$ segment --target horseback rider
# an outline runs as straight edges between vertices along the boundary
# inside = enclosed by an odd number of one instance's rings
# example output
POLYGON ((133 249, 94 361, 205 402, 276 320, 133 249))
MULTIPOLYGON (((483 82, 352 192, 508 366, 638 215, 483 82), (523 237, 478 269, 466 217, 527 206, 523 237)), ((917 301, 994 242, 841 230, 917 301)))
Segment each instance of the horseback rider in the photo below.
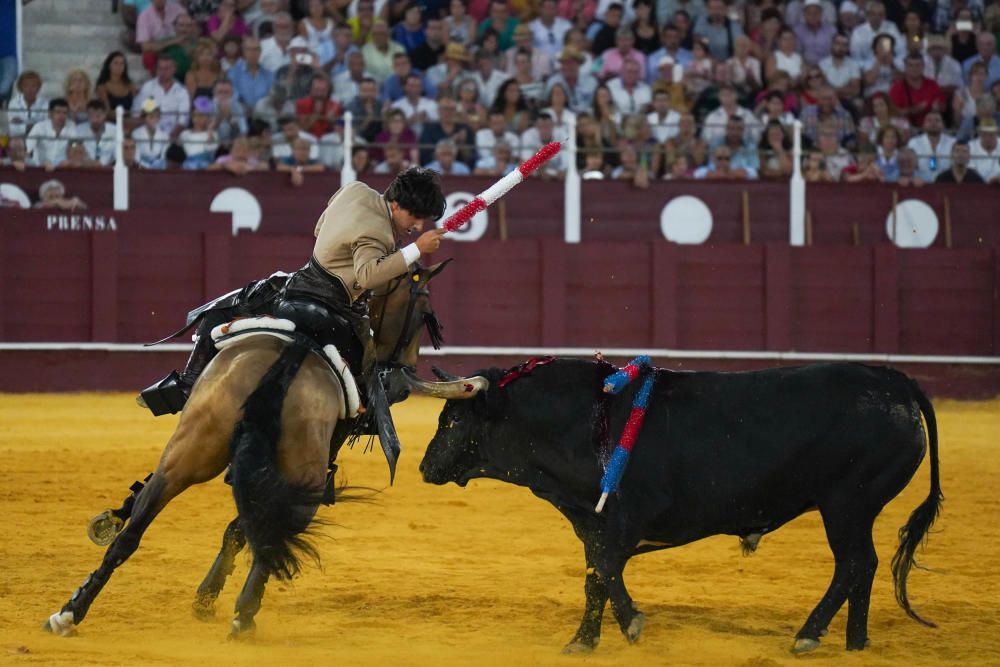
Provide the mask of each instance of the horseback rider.
POLYGON ((297 331, 310 335, 321 345, 335 344, 357 378, 367 377, 374 362, 366 301, 369 293, 405 272, 421 255, 435 252, 446 230, 433 228, 419 235, 416 240, 400 247, 408 238, 442 216, 446 207, 437 172, 415 166, 400 173, 382 194, 358 180, 342 187, 331 197, 315 228, 316 242, 308 264, 290 276, 278 274, 214 301, 192 313, 200 322, 194 339, 196 344, 182 373, 175 372, 142 392, 137 401, 157 415, 178 412, 186 401, 196 380, 217 352, 210 331, 235 316, 269 314, 294 321, 297 331))

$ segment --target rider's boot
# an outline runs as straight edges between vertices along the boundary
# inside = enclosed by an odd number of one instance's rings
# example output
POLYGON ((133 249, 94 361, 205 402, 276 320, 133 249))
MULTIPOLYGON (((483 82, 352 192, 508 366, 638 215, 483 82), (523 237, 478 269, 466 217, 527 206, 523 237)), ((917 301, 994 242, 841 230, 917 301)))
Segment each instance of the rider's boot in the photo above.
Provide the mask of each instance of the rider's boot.
POLYGON ((177 413, 183 408, 197 379, 216 353, 216 349, 209 331, 199 331, 192 352, 183 371, 179 373, 175 370, 166 377, 142 391, 136 400, 140 407, 147 407, 155 416, 177 413))

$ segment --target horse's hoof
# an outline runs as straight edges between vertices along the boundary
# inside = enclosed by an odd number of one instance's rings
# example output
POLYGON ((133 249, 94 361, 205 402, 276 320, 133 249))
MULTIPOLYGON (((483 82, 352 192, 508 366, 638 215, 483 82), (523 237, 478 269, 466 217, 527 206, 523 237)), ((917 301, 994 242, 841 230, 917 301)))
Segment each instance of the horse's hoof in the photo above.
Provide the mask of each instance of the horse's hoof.
POLYGON ((124 528, 124 521, 120 518, 112 514, 111 510, 105 510, 91 519, 88 524, 87 533, 92 542, 99 546, 108 546, 124 528))
POLYGON ((863 642, 859 643, 855 642, 848 642, 847 647, 846 647, 848 651, 858 651, 866 649, 871 644, 870 640, 866 638, 863 642))
POLYGON ((627 640, 631 643, 635 643, 638 639, 644 627, 646 620, 645 614, 637 613, 633 618, 628 627, 625 633, 627 640))
POLYGON ((47 621, 43 624, 42 629, 57 636, 66 637, 74 636, 77 634, 76 627, 74 623, 74 616, 72 611, 66 611, 62 612, 57 612, 51 615, 47 621))
POLYGON ((809 652, 814 650, 820 646, 820 642, 818 639, 806 638, 798 638, 795 642, 791 650, 792 654, 800 654, 809 652))
POLYGON ((216 611, 215 608, 215 598, 207 595, 198 595, 192 604, 192 612, 196 619, 203 621, 209 621, 215 618, 216 611))
POLYGON ((580 640, 575 639, 562 648, 562 653, 567 655, 584 654, 593 652, 597 645, 599 640, 592 643, 585 642, 580 640))

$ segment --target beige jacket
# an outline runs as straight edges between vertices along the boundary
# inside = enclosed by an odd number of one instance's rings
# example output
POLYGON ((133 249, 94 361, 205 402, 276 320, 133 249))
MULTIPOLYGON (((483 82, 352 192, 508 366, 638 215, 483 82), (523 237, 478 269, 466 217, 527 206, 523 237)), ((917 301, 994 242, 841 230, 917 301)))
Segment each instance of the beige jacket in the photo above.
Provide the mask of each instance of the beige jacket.
POLYGON ((396 248, 396 241, 389 206, 380 193, 357 180, 341 188, 330 199, 315 228, 316 242, 313 253, 314 258, 325 271, 341 281, 354 301, 366 290, 378 288, 407 271, 407 266, 402 254, 396 248))

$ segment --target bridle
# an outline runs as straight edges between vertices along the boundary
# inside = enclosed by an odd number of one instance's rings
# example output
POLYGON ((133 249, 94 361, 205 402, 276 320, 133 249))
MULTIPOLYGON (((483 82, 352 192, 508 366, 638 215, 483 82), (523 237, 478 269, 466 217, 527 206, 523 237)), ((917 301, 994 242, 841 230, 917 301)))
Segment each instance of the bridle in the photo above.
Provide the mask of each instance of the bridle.
MULTIPOLYGON (((380 326, 384 326, 389 299, 406 281, 410 281, 410 286, 406 309, 403 320, 404 324, 387 362, 379 366, 389 369, 398 368, 408 368, 414 371, 413 367, 400 363, 399 358, 403 351, 407 349, 418 332, 421 326, 411 326, 416 302, 421 297, 430 295, 424 281, 419 280, 419 267, 414 271, 403 275, 390 281, 387 291, 383 294, 377 295, 373 294, 371 298, 382 298, 382 304, 378 317, 380 326)), ((427 329, 431 339, 432 344, 436 349, 440 347, 440 325, 433 310, 429 306, 423 314, 423 323, 427 329)))

